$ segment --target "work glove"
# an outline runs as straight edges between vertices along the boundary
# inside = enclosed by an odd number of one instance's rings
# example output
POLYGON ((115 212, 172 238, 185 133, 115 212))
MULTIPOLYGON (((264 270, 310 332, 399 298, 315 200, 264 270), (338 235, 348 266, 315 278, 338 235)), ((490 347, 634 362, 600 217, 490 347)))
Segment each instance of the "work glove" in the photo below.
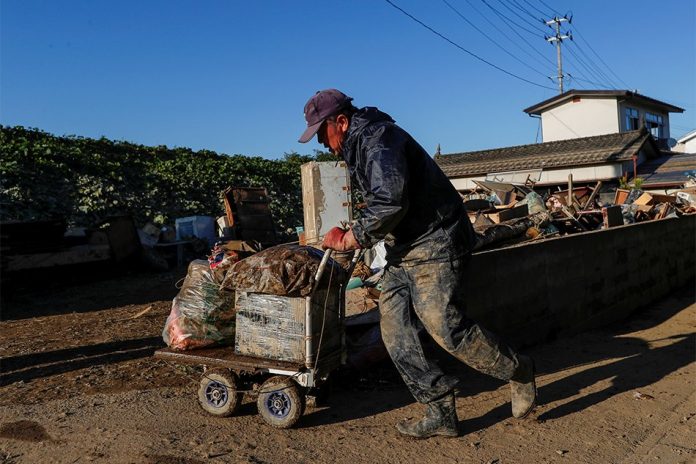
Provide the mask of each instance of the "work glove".
POLYGON ((354 235, 352 229, 343 229, 339 227, 334 227, 325 235, 322 244, 322 249, 332 249, 336 251, 349 251, 361 248, 354 235))

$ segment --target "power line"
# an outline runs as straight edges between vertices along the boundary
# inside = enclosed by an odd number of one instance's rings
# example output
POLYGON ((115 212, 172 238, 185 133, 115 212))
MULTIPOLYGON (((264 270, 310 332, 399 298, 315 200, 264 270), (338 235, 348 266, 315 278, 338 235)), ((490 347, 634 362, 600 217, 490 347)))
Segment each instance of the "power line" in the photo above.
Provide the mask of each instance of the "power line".
MULTIPOLYGON (((569 31, 562 33, 561 28, 561 24, 565 22, 570 23, 573 19, 566 16, 560 17, 556 15, 552 19, 545 22, 549 27, 555 27, 555 35, 544 38, 549 42, 555 43, 557 56, 558 70, 557 76, 559 89, 560 93, 564 92, 563 83, 565 76, 562 69, 562 60, 561 45, 564 39, 573 39, 571 32, 569 31)), ((568 51, 574 58, 585 70, 588 74, 596 82, 608 82, 608 84, 600 84, 600 87, 607 88, 615 88, 617 87, 610 77, 604 73, 584 51, 581 47, 577 49, 586 57, 587 61, 576 54, 572 47, 566 47, 568 51)), ((588 82, 593 82, 588 79, 576 78, 588 82)))
POLYGON ((446 0, 441 0, 451 9, 463 20, 489 40, 493 43, 504 52, 528 68, 544 77, 549 77, 519 58, 497 42, 467 18, 458 10, 446 0))
POLYGON ((456 43, 442 34, 438 32, 398 6, 390 0, 384 0, 390 5, 408 17, 433 33, 471 56, 500 71, 517 79, 538 87, 549 89, 553 89, 551 87, 545 86, 526 79, 508 71, 486 60, 456 43))
POLYGON ((529 16, 536 21, 540 21, 543 25, 544 22, 542 18, 546 15, 542 15, 542 17, 538 17, 533 14, 516 0, 511 0, 515 5, 517 8, 524 12, 529 16))
POLYGON ((532 23, 526 18, 516 11, 512 9, 509 5, 511 5, 518 9, 521 9, 518 5, 510 3, 510 0, 499 0, 500 3, 506 8, 527 24, 534 28, 537 28, 538 32, 543 34, 546 31, 542 28, 539 28, 539 24, 532 23), (506 6, 503 2, 507 3, 506 6))
MULTIPOLYGON (((517 41, 512 38, 502 30, 476 7, 470 0, 465 0, 474 11, 475 11, 487 22, 497 31, 506 38, 520 50, 532 59, 543 66, 547 66, 543 62, 533 55, 520 45, 517 41)), ((550 65, 554 67, 554 63, 550 61, 547 57, 542 54, 531 45, 531 44, 518 34, 517 34, 522 40, 525 43, 544 60, 550 65)))
POLYGON ((584 37, 580 31, 578 30, 577 25, 574 25, 575 29, 579 36, 583 41, 604 65, 609 71, 620 83, 624 85, 626 89, 631 89, 612 69, 601 57, 584 37))
POLYGON ((591 67, 596 70, 598 75, 601 75, 602 79, 610 83, 613 87, 618 88, 614 80, 608 74, 603 71, 599 65, 597 65, 595 61, 589 56, 585 52, 583 48, 581 48, 577 42, 573 42, 575 46, 585 58, 591 67))
MULTIPOLYGON (((543 16, 541 17, 553 16, 553 14, 549 14, 545 12, 540 10, 527 0, 522 0, 532 8, 538 12, 543 16)), ((550 10, 553 12, 553 9, 550 10)))
MULTIPOLYGON (((581 31, 578 29, 576 24, 573 24, 575 31, 578 35, 607 69, 619 82, 624 85, 626 89, 630 89, 630 86, 617 75, 613 70, 601 57, 594 49, 588 41, 584 37, 581 31)), ((544 6, 556 14, 559 14, 555 9, 547 4, 542 0, 537 0, 544 6)), ((528 0, 523 0, 532 7, 536 9, 528 0)))
MULTIPOLYGON (((555 12, 554 8, 551 7, 542 0, 539 0, 542 5, 543 5, 550 10, 554 12, 555 12)), ((556 14, 558 14, 557 12, 556 14)))
POLYGON ((582 137, 576 132, 562 120, 552 111, 550 111, 546 113, 550 114, 553 117, 559 122, 567 129, 571 132, 578 138, 582 137))
POLYGON ((481 0, 486 6, 505 21, 513 24, 519 28, 537 37, 540 32, 538 31, 532 31, 510 19, 506 16, 501 13, 487 2, 486 0, 481 0))
MULTIPOLYGON (((544 55, 540 52, 524 37, 515 29, 511 26, 505 16, 500 14, 494 9, 484 0, 481 0, 495 12, 508 27, 517 36, 534 51, 553 66, 553 63, 544 55)), ((536 33, 533 34, 536 36, 536 33)))
POLYGON ((580 89, 585 89, 585 85, 581 83, 581 80, 576 78, 575 77, 572 73, 567 73, 568 81, 570 83, 575 81, 579 81, 574 85, 576 86, 580 89))
POLYGON ((602 87, 606 87, 606 84, 599 83, 595 81, 590 80, 577 77, 574 75, 568 72, 568 76, 575 80, 588 83, 597 86, 602 87))
MULTIPOLYGON (((593 79, 597 79, 599 81, 606 81, 602 76, 596 73, 585 63, 583 59, 578 56, 569 46, 567 49, 574 57, 577 61, 588 73, 593 79)), ((602 87, 611 88, 616 88, 610 82, 608 86, 605 82, 604 84, 601 84, 602 87)))

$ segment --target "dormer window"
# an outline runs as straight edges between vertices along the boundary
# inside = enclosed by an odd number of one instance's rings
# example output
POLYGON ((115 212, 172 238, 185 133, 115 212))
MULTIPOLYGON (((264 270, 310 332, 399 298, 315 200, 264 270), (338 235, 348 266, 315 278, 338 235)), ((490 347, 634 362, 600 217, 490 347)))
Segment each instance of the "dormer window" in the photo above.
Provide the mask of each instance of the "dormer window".
POLYGON ((628 107, 625 110, 626 126, 626 131, 638 130, 640 127, 639 113, 637 109, 628 107))
POLYGON ((660 115, 648 112, 646 112, 645 117, 645 125, 649 132, 657 139, 664 138, 664 128, 663 117, 660 115))

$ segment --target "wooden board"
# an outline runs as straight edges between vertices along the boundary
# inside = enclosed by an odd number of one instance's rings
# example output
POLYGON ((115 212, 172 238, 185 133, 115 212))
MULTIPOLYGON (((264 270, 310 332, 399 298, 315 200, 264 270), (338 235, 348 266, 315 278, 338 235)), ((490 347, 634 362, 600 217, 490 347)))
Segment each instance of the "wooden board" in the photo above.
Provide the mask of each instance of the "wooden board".
POLYGON ((528 206, 525 204, 518 206, 504 209, 500 209, 495 213, 484 213, 490 220, 497 224, 498 223, 512 219, 528 216, 528 206))
POLYGON ((350 222, 352 218, 352 208, 349 176, 345 162, 309 162, 301 166, 304 226, 304 240, 309 245, 316 245, 320 243, 324 235, 332 228, 338 226, 343 222, 350 222))
POLYGON ((236 369, 261 370, 266 369, 279 369, 292 371, 301 369, 302 364, 298 363, 287 362, 240 355, 234 352, 234 348, 230 346, 213 348, 199 349, 187 351, 179 351, 169 348, 165 348, 155 351, 154 358, 170 361, 181 364, 198 365, 236 369))

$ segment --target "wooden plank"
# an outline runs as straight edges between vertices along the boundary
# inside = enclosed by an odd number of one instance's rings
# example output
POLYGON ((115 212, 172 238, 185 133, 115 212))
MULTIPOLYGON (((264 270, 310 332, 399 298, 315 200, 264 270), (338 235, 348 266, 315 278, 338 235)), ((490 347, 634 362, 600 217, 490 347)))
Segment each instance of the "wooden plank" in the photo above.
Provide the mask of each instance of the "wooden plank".
POLYGON ((169 361, 181 364, 196 365, 202 365, 218 367, 223 367, 235 369, 249 369, 253 370, 268 369, 278 369, 294 371, 299 370, 303 365, 299 363, 273 360, 240 355, 235 353, 232 346, 193 350, 189 351, 178 351, 167 348, 157 350, 154 355, 155 358, 169 361))
POLYGON ((586 231, 587 227, 580 222, 573 214, 568 208, 567 206, 562 206, 561 210, 568 218, 569 219, 573 220, 582 230, 586 231))
POLYGON ((331 228, 352 220, 352 209, 349 177, 345 162, 333 162, 309 162, 301 166, 303 211, 304 221, 304 234, 307 245, 318 245, 324 236, 331 228))
POLYGON ((596 198, 602 185, 602 181, 598 181, 591 194, 587 201, 584 203, 581 209, 585 210, 589 207, 593 206, 594 199, 596 198))
POLYGON ((498 223, 513 219, 527 216, 529 214, 528 210, 528 206, 525 204, 518 206, 514 207, 500 210, 495 213, 484 213, 489 219, 495 223, 498 223))

